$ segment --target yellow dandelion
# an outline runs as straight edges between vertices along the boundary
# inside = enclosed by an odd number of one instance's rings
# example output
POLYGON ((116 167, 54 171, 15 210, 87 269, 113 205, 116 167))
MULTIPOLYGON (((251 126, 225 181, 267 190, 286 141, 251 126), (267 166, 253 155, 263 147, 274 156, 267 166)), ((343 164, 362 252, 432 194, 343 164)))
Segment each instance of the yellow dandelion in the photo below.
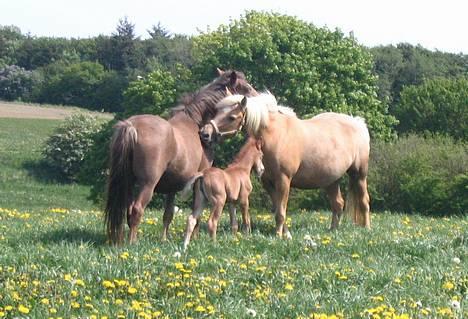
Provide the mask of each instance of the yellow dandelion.
POLYGON ((295 288, 294 287, 292 284, 288 283, 285 285, 285 289, 289 291, 291 291, 295 288))
POLYGON ((102 283, 105 288, 110 289, 115 288, 115 287, 114 283, 110 282, 112 281, 104 280, 102 283))
POLYGON ((72 302, 71 305, 71 307, 75 309, 79 309, 81 307, 79 303, 77 302, 72 302))
POLYGON ((18 307, 18 311, 24 314, 28 314, 30 311, 31 310, 27 307, 23 305, 19 305, 18 307))
POLYGON ((132 295, 136 293, 137 291, 137 289, 133 287, 129 287, 127 291, 128 293, 132 295))
POLYGON ((195 309, 196 312, 204 312, 206 311, 205 307, 204 307, 200 305, 198 305, 195 309))
POLYGON ((57 310, 54 308, 50 308, 49 311, 52 315, 53 314, 57 313, 57 310))
POLYGON ((43 298, 42 300, 41 298, 41 303, 45 305, 49 305, 50 303, 48 299, 47 298, 43 298))
POLYGON ((451 281, 448 281, 444 283, 442 287, 447 290, 453 290, 455 286, 451 281))

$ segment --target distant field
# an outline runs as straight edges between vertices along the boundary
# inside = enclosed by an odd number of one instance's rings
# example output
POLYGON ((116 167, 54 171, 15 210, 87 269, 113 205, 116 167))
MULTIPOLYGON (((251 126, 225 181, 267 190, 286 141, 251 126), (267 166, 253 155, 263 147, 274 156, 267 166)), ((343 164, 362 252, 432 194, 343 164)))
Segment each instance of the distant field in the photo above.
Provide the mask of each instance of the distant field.
POLYGON ((89 113, 98 115, 109 119, 113 117, 113 115, 108 113, 94 112, 88 111, 80 108, 72 107, 64 107, 49 105, 30 104, 26 104, 15 102, 8 102, 0 101, 0 118, 29 118, 52 119, 63 119, 69 116, 74 113, 81 112, 89 113))
POLYGON ((274 237, 274 217, 267 210, 252 212, 253 234, 249 236, 231 236, 225 211, 220 224, 218 243, 210 241, 203 225, 199 239, 193 240, 186 254, 180 250, 187 212, 176 214, 169 241, 161 242, 162 215, 161 211, 147 211, 139 233, 140 240, 137 244, 111 248, 106 242, 102 221, 102 212, 87 200, 88 188, 80 185, 57 183, 45 164, 40 161, 43 142, 60 121, 39 119, 0 119, 0 318, 294 318, 386 318, 390 319, 427 318, 468 318, 468 216, 444 218, 434 218, 387 213, 373 213, 371 230, 360 229, 346 221, 338 232, 329 232, 330 212, 292 211, 288 219, 293 236, 290 242, 274 237))

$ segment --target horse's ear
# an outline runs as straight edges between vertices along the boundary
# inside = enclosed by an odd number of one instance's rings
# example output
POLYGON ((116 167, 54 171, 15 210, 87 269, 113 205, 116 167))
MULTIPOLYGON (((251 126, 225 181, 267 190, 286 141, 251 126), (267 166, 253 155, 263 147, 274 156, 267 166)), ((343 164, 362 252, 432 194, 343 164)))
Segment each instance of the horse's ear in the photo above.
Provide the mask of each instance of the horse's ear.
POLYGON ((244 96, 242 100, 241 101, 240 105, 243 111, 246 109, 247 101, 247 97, 244 96))
POLYGON ((218 68, 216 68, 218 75, 219 76, 223 75, 224 73, 224 71, 222 69, 218 68))
POLYGON ((238 78, 237 77, 237 73, 234 71, 232 71, 230 75, 230 80, 229 85, 233 88, 235 88, 238 78))
POLYGON ((226 87, 226 96, 232 96, 233 95, 227 86, 226 87))

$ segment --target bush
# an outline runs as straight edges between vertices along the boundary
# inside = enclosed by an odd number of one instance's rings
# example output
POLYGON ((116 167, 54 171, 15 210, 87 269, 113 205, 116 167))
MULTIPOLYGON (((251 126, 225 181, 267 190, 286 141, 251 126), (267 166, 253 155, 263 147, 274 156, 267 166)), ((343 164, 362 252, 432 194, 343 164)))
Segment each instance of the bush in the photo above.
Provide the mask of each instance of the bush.
POLYGON ((398 138, 395 143, 389 143, 374 141, 371 150, 371 160, 369 170, 369 188, 371 196, 371 209, 387 209, 411 213, 415 212, 434 215, 463 214, 468 211, 468 202, 466 198, 468 187, 468 160, 467 145, 462 142, 457 143, 447 137, 425 137, 414 135, 398 138))
POLYGON ((43 154, 47 162, 61 174, 65 181, 76 181, 81 164, 86 154, 89 150, 93 143, 92 135, 99 131, 103 123, 103 120, 91 115, 77 114, 66 119, 63 124, 56 129, 46 142, 43 154))

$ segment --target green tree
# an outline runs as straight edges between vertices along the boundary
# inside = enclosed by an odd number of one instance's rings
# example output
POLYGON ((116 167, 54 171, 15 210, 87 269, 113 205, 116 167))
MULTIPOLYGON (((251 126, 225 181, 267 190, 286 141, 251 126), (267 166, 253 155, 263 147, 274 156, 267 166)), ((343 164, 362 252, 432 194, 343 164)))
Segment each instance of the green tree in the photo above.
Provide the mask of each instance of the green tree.
POLYGON ((468 140, 468 77, 454 79, 446 79, 442 78, 429 80, 418 86, 408 86, 403 89, 400 102, 396 107, 395 112, 400 119, 400 124, 397 129, 401 132, 417 132, 428 131, 434 133, 450 135, 456 138, 468 140))
POLYGON ((141 78, 136 81, 130 83, 128 88, 124 91, 124 116, 130 116, 136 114, 162 114, 169 108, 175 106, 176 96, 176 81, 170 72, 159 69, 158 68, 146 76, 141 78))
POLYGON ((21 32, 19 28, 15 26, 4 26, 0 25, 0 67, 8 65, 13 65, 17 63, 16 51, 21 42, 24 37, 21 32))
POLYGON ((263 13, 252 11, 240 19, 219 27, 216 31, 206 33, 194 38, 195 74, 206 81, 212 76, 211 71, 216 67, 234 68, 244 71, 258 88, 268 88, 285 104, 293 107, 300 116, 308 117, 320 112, 329 111, 348 113, 365 117, 374 137, 383 138, 393 138, 392 127, 396 122, 395 118, 388 114, 386 106, 377 99, 372 57, 366 49, 356 43, 354 38, 345 36, 338 30, 333 32, 323 28, 318 28, 294 17, 272 13, 263 13))

